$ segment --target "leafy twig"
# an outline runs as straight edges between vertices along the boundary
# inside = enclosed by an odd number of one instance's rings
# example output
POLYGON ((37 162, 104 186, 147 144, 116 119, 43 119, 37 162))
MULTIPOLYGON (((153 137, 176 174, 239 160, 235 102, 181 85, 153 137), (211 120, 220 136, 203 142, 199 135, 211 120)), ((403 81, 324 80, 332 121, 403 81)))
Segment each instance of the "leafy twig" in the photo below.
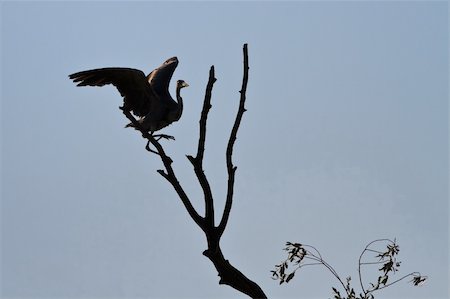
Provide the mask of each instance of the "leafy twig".
POLYGON ((284 250, 288 252, 287 258, 281 263, 275 266, 275 270, 271 271, 273 280, 279 280, 280 284, 287 283, 293 279, 296 271, 301 268, 306 266, 321 265, 327 268, 339 282, 347 294, 343 297, 337 288, 332 288, 334 299, 374 299, 374 292, 381 290, 409 277, 413 277, 411 281, 415 286, 421 285, 426 281, 427 277, 422 275, 418 272, 413 272, 403 276, 395 281, 388 283, 389 275, 398 271, 401 262, 397 260, 397 256, 400 250, 398 245, 395 240, 385 239, 377 239, 366 245, 359 258, 358 263, 358 270, 359 280, 362 292, 357 296, 355 291, 351 284, 351 276, 347 277, 345 283, 332 266, 325 261, 315 247, 303 244, 287 242, 284 250), (369 265, 377 265, 382 264, 383 266, 377 270, 381 272, 376 283, 371 283, 371 289, 366 289, 363 282, 362 273, 362 266, 369 265), (364 262, 363 257, 368 253, 377 253, 374 257, 379 260, 373 262, 364 262), (373 244, 383 242, 386 244, 386 251, 381 251, 371 248, 373 244), (292 264, 296 266, 289 272, 289 265, 292 264), (315 262, 305 262, 311 260, 315 262), (310 247, 313 251, 309 250, 310 247))

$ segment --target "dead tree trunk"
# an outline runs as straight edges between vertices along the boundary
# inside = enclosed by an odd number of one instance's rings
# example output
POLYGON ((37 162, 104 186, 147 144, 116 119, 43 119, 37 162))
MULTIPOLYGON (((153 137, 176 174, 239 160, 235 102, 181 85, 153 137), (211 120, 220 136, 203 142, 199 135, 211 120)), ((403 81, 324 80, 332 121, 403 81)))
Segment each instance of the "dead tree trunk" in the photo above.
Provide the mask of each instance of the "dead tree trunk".
MULTIPOLYGON (((214 265, 220 278, 219 283, 228 285, 252 298, 267 298, 261 288, 254 282, 249 279, 241 272, 233 266, 225 258, 220 247, 220 240, 227 225, 232 206, 235 175, 237 167, 233 165, 232 159, 233 149, 237 134, 243 114, 246 110, 245 105, 249 66, 248 63, 248 53, 247 44, 243 45, 243 74, 242 87, 240 91, 240 97, 239 108, 236 117, 229 139, 226 151, 226 160, 228 175, 228 180, 226 201, 219 225, 215 227, 215 220, 214 201, 210 185, 203 169, 203 159, 205 147, 207 116, 211 107, 211 98, 213 86, 216 80, 214 70, 214 66, 211 67, 202 110, 200 120, 200 130, 197 153, 195 157, 188 155, 188 159, 194 167, 194 171, 200 184, 204 194, 205 208, 205 213, 203 217, 196 211, 187 195, 178 180, 172 167, 172 159, 165 152, 160 143, 147 132, 140 129, 142 136, 146 139, 156 148, 156 153, 160 156, 165 169, 157 170, 174 188, 189 214, 193 220, 204 232, 207 240, 207 248, 203 253, 214 265)), ((140 125, 130 112, 123 110, 127 118, 139 129, 140 125)))

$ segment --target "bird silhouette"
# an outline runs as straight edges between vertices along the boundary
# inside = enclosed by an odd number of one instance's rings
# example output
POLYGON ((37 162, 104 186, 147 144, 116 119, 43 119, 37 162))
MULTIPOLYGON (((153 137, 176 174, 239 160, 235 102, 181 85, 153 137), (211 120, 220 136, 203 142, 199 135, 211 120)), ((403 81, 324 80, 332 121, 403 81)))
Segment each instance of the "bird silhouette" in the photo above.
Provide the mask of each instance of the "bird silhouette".
MULTIPOLYGON (((114 85, 118 90, 123 98, 124 102, 121 109, 132 112, 135 116, 139 117, 138 123, 140 127, 135 129, 144 129, 152 134, 161 129, 180 119, 183 111, 183 100, 180 94, 180 90, 185 87, 190 86, 183 80, 178 80, 176 87, 176 101, 172 98, 168 89, 170 81, 178 64, 178 57, 173 57, 166 60, 162 65, 155 69, 147 76, 141 71, 137 69, 116 67, 102 68, 78 72, 70 75, 69 78, 79 86, 102 86, 110 84, 114 85)), ((169 138, 173 139, 172 136, 161 134, 160 137, 169 138)), ((136 127, 134 124, 130 123, 125 127, 136 127)))

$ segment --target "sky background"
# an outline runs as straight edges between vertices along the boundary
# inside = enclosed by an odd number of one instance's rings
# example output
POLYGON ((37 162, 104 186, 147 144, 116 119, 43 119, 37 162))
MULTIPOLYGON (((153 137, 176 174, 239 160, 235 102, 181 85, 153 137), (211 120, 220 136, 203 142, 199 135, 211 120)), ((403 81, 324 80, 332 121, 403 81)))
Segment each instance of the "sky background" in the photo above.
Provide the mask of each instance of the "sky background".
POLYGON ((201 191, 185 154, 196 154, 199 118, 210 66, 217 68, 208 128, 204 167, 216 198, 216 211, 222 211, 226 189, 225 146, 237 110, 242 77, 242 45, 248 42, 250 67, 246 109, 235 147, 234 162, 238 166, 233 210, 221 244, 226 258, 251 279, 258 283, 270 298, 331 298, 331 287, 339 285, 325 268, 303 268, 289 284, 280 286, 270 278, 270 270, 285 257, 282 249, 286 240, 314 245, 344 278, 350 274, 357 283, 357 260, 366 243, 379 238, 397 238, 400 245, 401 275, 417 270, 430 277, 426 286, 415 288, 404 281, 379 293, 378 298, 448 298, 449 239, 448 234, 448 3, 443 2, 291 2, 1 2, 1 294, 3 298, 246 298, 228 286, 220 286, 213 265, 201 254, 207 245, 201 230, 191 221, 171 186, 155 171, 163 166, 159 158, 144 151, 145 142, 137 132, 123 128, 127 120, 118 109, 122 102, 119 94, 113 86, 76 88, 67 75, 87 69, 115 66, 138 68, 148 73, 172 55, 181 60, 169 88, 174 95, 175 79, 185 79, 191 86, 181 91, 185 102, 183 118, 162 132, 176 136, 176 141, 162 141, 182 184, 199 211, 203 211, 201 191))

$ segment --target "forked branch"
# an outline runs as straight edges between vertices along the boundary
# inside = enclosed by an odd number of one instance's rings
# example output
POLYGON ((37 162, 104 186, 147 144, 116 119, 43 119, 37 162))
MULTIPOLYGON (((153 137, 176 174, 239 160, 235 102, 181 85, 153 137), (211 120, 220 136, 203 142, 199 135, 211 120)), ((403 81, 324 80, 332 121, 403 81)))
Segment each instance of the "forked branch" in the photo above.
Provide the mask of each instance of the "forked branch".
POLYGON ((246 110, 244 106, 246 97, 246 93, 248 78, 248 55, 247 44, 243 46, 244 60, 244 70, 242 87, 240 91, 240 102, 239 107, 233 127, 231 132, 226 151, 226 160, 228 175, 228 186, 224 211, 219 225, 216 227, 214 221, 214 202, 211 188, 203 168, 203 160, 205 148, 206 130, 208 114, 211 107, 211 100, 213 85, 216 80, 214 70, 214 66, 211 67, 199 124, 200 129, 197 153, 195 157, 188 155, 187 157, 193 166, 194 170, 203 192, 205 204, 205 217, 199 215, 192 205, 190 200, 179 183, 172 167, 172 159, 166 155, 160 143, 150 134, 141 128, 139 124, 129 111, 123 111, 126 116, 141 132, 143 137, 149 141, 157 151, 147 149, 150 151, 159 155, 164 165, 165 170, 157 170, 173 186, 189 214, 198 226, 204 231, 207 241, 208 247, 203 253, 214 265, 220 278, 219 284, 226 284, 243 293, 253 298, 267 298, 262 289, 226 260, 220 248, 220 240, 228 221, 232 205, 235 174, 236 168, 233 164, 232 159, 233 149, 243 114, 246 110))

